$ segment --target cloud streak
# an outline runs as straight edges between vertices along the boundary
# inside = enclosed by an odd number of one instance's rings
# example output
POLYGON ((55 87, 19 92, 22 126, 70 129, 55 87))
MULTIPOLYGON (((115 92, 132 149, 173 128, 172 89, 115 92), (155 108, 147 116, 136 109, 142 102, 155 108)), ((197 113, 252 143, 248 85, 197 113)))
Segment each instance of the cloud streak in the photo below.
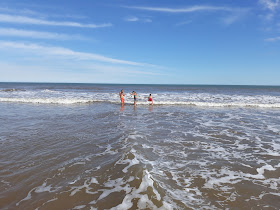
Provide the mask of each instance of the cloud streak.
POLYGON ((35 18, 24 16, 10 15, 4 14, 0 14, 0 22, 6 23, 25 24, 41 25, 58 26, 72 27, 89 28, 96 28, 107 27, 111 27, 112 25, 111 23, 97 24, 85 24, 77 22, 61 21, 53 21, 35 18))
POLYGON ((261 5, 263 10, 266 10, 267 14, 262 16, 261 17, 266 21, 273 21, 278 15, 278 11, 280 8, 280 0, 260 0, 258 1, 260 5, 261 5))
POLYGON ((149 23, 153 21, 149 18, 140 18, 135 16, 132 16, 124 18, 124 21, 131 22, 142 22, 149 23))
POLYGON ((73 50, 61 47, 49 47, 36 44, 32 43, 12 42, 0 41, 0 48, 9 49, 19 49, 24 50, 38 54, 43 55, 59 56, 65 59, 87 60, 93 60, 108 63, 120 64, 136 66, 144 66, 157 67, 157 66, 149 64, 144 63, 140 63, 131 61, 123 60, 112 58, 97 54, 80 52, 74 51, 73 50))
POLYGON ((159 7, 149 7, 131 6, 125 6, 125 8, 128 8, 142 10, 159 12, 172 13, 187 13, 203 11, 235 11, 235 9, 228 7, 224 7, 206 6, 194 6, 181 8, 177 8, 159 7))
POLYGON ((47 39, 66 40, 71 40, 75 39, 81 40, 85 40, 88 39, 80 35, 71 35, 63 34, 48 32, 42 32, 38 31, 26 30, 10 28, 0 28, 0 36, 9 36, 30 38, 41 39, 47 39))
POLYGON ((135 22, 139 21, 139 18, 135 17, 128 17, 124 18, 125 21, 130 22, 135 22))
POLYGON ((61 67, 52 63, 49 65, 43 64, 45 65, 10 63, 4 63, 0 61, 0 73, 2 82, 65 82, 78 82, 85 83, 83 82, 94 83, 129 83, 135 76, 139 78, 140 77, 146 79, 146 78, 157 77, 164 74, 157 73, 138 70, 130 67, 126 67, 95 65, 84 65, 80 63, 76 63, 72 64, 66 63, 61 67), (122 75, 126 75, 125 77, 122 75))
POLYGON ((276 37, 270 38, 268 38, 264 40, 268 42, 272 42, 279 41, 280 40, 280 36, 276 37))
POLYGON ((228 17, 224 18, 223 19, 223 23, 227 25, 230 25, 237 21, 241 19, 246 15, 247 15, 248 10, 246 9, 238 9, 240 10, 236 10, 236 11, 231 13, 228 17))
POLYGON ((265 9, 268 9, 272 11, 277 10, 275 9, 280 8, 280 0, 259 0, 259 3, 264 6, 265 9))
POLYGON ((57 18, 64 18, 81 19, 86 19, 86 16, 81 15, 69 14, 59 14, 45 13, 41 13, 33 10, 27 9, 13 9, 6 7, 1 7, 0 5, 0 12, 3 13, 13 15, 33 16, 41 17, 43 19, 48 17, 57 18))
MULTIPOLYGON (((176 14, 185 13, 204 12, 213 12, 218 11, 225 12, 229 13, 229 16, 223 19, 223 23, 227 25, 229 25, 235 22, 245 15, 251 9, 247 8, 237 8, 221 6, 211 6, 201 5, 197 5, 195 6, 183 7, 179 8, 163 7, 151 7, 131 6, 125 6, 125 8, 126 8, 149 11, 165 13, 172 13, 176 14)), ((181 25, 185 25, 183 24, 185 23, 181 24, 181 25)), ((179 24, 176 25, 180 25, 180 23, 179 24)))

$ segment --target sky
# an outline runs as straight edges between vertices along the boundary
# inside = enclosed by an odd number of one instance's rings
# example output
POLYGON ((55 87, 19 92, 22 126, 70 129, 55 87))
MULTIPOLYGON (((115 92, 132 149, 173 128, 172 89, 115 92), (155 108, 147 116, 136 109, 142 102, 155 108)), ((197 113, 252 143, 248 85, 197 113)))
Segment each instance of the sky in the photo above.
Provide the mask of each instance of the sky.
POLYGON ((85 0, 81 1, 75 0, 1 0, 0 5, 0 82, 58 82, 81 83, 115 83, 138 84, 200 84, 243 85, 280 85, 280 0, 147 0, 85 0))

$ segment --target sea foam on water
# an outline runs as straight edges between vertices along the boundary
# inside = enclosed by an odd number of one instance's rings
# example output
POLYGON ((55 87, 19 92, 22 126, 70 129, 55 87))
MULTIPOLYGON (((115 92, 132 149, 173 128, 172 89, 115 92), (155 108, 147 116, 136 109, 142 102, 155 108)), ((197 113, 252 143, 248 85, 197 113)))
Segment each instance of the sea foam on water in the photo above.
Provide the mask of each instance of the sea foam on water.
POLYGON ((60 84, 13 84, 13 87, 0 86, 1 90, 13 89, 21 91, 0 91, 0 147, 1 175, 0 196, 1 209, 51 209, 59 206, 66 209, 219 209, 265 208, 280 209, 280 184, 279 180, 280 168, 279 160, 280 154, 280 89, 276 87, 270 88, 225 87, 183 86, 143 86, 89 85, 81 86, 74 84, 70 88, 60 84), (126 93, 132 89, 138 93, 137 107, 133 107, 133 98, 126 94, 125 106, 121 107, 118 94, 119 89, 124 89, 126 93), (152 93, 155 106, 148 105, 147 96, 152 93))

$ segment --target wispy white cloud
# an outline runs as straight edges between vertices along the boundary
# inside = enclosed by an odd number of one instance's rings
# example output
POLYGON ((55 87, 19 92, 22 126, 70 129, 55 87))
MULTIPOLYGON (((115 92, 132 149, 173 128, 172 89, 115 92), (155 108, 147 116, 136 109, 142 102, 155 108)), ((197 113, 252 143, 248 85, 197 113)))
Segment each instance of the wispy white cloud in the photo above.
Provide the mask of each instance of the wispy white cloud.
POLYGON ((150 64, 136 62, 112 58, 97 54, 89 53, 74 51, 73 50, 61 47, 52 47, 44 46, 32 43, 12 42, 4 41, 0 41, 0 48, 9 49, 19 49, 42 55, 60 56, 61 58, 68 59, 85 60, 89 60, 87 61, 93 60, 101 62, 119 64, 129 65, 136 66, 144 66, 157 67, 157 66, 150 64))
POLYGON ((88 39, 80 35, 73 35, 63 34, 48 32, 43 32, 30 30, 26 30, 11 28, 0 28, 0 36, 7 36, 22 37, 40 39, 48 39, 67 40, 71 40, 76 39, 81 40, 85 40, 88 39))
POLYGON ((2 12, 12 14, 30 15, 34 15, 39 16, 42 14, 37 12, 36 12, 32 10, 23 8, 21 9, 16 9, 12 8, 14 9, 7 7, 1 7, 0 5, 0 12, 2 12))
POLYGON ((280 0, 259 0, 259 3, 266 9, 268 9, 272 11, 277 10, 275 9, 280 8, 280 0))
POLYGON ((270 38, 268 38, 264 40, 270 42, 279 41, 280 40, 280 36, 276 37, 270 38))
POLYGON ((279 26, 275 25, 277 19, 279 19, 280 1, 280 0, 258 0, 259 4, 261 7, 263 14, 262 12, 259 16, 261 20, 265 25, 265 28, 270 28, 278 31, 278 27, 279 26))
POLYGON ((145 18, 133 16, 128 16, 130 17, 125 17, 124 20, 128 22, 145 22, 148 23, 153 21, 149 18, 145 18))
POLYGON ((150 7, 132 6, 124 6, 127 8, 142 10, 159 12, 174 13, 188 13, 202 11, 220 11, 218 10, 225 11, 232 11, 236 10, 234 8, 226 7, 208 6, 195 6, 179 8, 160 7, 150 7))
POLYGON ((31 17, 23 16, 12 15, 4 14, 0 14, 0 22, 8 23, 25 24, 43 25, 56 26, 62 26, 75 27, 88 28, 92 28, 109 27, 113 25, 111 23, 97 24, 86 24, 77 22, 61 21, 54 21, 42 19, 35 18, 31 17))
POLYGON ((69 14, 64 14, 66 13, 61 14, 45 13, 38 12, 33 10, 24 8, 20 9, 11 8, 7 7, 1 7, 0 5, 0 12, 3 13, 13 15, 31 16, 33 16, 39 18, 39 17, 43 19, 46 18, 50 17, 55 18, 63 18, 80 19, 86 19, 87 17, 83 15, 69 14))
POLYGON ((139 21, 139 18, 137 17, 131 17, 133 16, 124 18, 125 21, 130 22, 135 22, 139 21))
POLYGON ((230 13, 232 14, 230 14, 226 17, 222 19, 222 22, 227 25, 230 25, 241 19, 248 14, 249 9, 237 9, 234 11, 230 13))
POLYGON ((265 21, 272 21, 278 16, 278 12, 280 8, 280 0, 259 0, 259 4, 263 7, 261 8, 267 12, 265 15, 260 15, 261 19, 265 21))
MULTIPOLYGON (((205 12, 214 12, 216 11, 227 12, 228 16, 227 17, 223 19, 223 23, 227 25, 229 25, 241 19, 246 14, 247 14, 250 9, 248 8, 240 8, 221 6, 211 6, 201 5, 197 5, 195 6, 183 7, 179 8, 163 7, 150 7, 130 6, 125 6, 126 8, 142 10, 166 13, 184 13, 205 12)), ((184 25, 189 23, 188 21, 186 22, 177 23, 176 26, 184 25)))
POLYGON ((131 83, 135 77, 139 78, 140 77, 144 79, 153 77, 157 77, 164 74, 158 73, 144 70, 144 71, 135 69, 130 67, 123 67, 103 65, 86 64, 76 63, 72 64, 66 63, 51 63, 50 65, 46 64, 42 65, 38 64, 12 63, 6 62, 2 62, 0 59, 0 74, 1 76, 0 80, 3 82, 70 82, 87 82, 91 83, 94 82, 98 83, 102 82, 111 83, 131 83), (122 75, 126 75, 125 77, 122 75))

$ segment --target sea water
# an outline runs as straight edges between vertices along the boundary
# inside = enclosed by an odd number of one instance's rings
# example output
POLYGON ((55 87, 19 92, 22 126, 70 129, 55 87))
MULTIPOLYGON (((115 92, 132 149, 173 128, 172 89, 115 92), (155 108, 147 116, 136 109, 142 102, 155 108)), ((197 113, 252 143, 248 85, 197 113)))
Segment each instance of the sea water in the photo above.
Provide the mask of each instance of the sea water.
POLYGON ((19 83, 0 83, 0 209, 7 209, 280 209, 280 87, 254 86, 167 85, 75 84, 19 83), (118 92, 123 89, 125 93, 125 105, 121 106, 118 92), (133 96, 128 93, 137 92, 137 106, 133 107, 133 96), (151 93, 155 104, 150 106, 147 100, 151 93))

